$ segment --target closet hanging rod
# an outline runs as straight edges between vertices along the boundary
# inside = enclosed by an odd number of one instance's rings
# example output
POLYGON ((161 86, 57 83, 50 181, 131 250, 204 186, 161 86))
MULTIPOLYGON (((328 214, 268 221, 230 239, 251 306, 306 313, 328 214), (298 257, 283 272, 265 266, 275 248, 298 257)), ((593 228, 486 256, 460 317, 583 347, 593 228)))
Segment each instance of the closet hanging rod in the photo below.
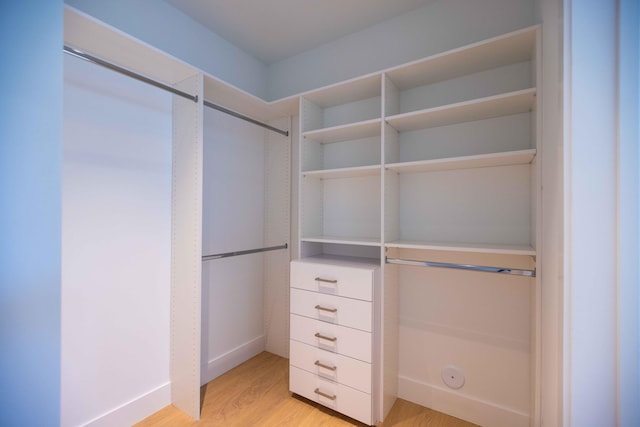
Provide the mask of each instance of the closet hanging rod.
POLYGON ((203 102, 205 106, 217 110, 235 117, 257 125, 267 129, 278 133, 284 136, 289 136, 289 132, 274 127, 232 110, 228 109, 224 107, 211 102, 205 99, 203 102))
POLYGON ((441 268, 458 269, 485 272, 505 274, 529 277, 536 277, 536 269, 531 270, 495 267, 448 263, 424 261, 408 260, 403 259, 386 257, 385 259, 386 263, 394 264, 432 267, 441 268))
POLYGON ((276 246, 266 247, 254 249, 239 251, 230 252, 208 255, 202 257, 202 261, 206 261, 224 258, 250 254, 269 251, 284 249, 288 249, 288 244, 284 243, 286 244, 276 246))
POLYGON ((64 52, 71 55, 96 64, 112 70, 127 76, 175 94, 182 97, 193 101, 197 103, 198 99, 197 95, 192 95, 174 88, 165 84, 126 69, 76 49, 64 44, 63 48, 64 52))

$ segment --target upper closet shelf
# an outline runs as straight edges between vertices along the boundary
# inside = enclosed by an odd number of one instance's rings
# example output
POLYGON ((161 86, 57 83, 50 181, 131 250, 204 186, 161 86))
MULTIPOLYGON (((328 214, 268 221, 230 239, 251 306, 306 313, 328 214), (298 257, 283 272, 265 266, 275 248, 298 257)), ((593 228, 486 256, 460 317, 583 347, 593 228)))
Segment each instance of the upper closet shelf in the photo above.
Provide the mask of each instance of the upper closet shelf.
POLYGON ((385 247, 390 248, 416 249, 458 252, 479 253, 509 255, 515 255, 536 256, 536 250, 530 246, 526 245, 508 245, 504 244, 472 243, 433 242, 424 242, 399 240, 385 243, 385 247))
POLYGON ((532 88, 498 95, 412 112, 387 117, 386 122, 400 132, 436 127, 503 116, 531 111, 534 105, 536 90, 532 88))
POLYGON ((449 158, 408 162, 389 164, 385 165, 385 169, 395 171, 399 173, 411 173, 435 171, 489 167, 513 165, 524 164, 528 164, 532 162, 536 154, 536 149, 524 150, 477 155, 449 158))
POLYGON ((254 119, 267 122, 286 116, 294 115, 298 110, 298 97, 292 97, 269 103, 247 92, 221 80, 211 75, 203 73, 203 81, 204 95, 205 99, 226 108, 248 116, 254 119))
MULTIPOLYGON (((174 57, 156 48, 67 5, 64 6, 64 44, 83 52, 167 85, 174 85, 201 72, 201 71, 174 57)), ((204 93, 206 99, 227 108, 261 121, 270 121, 285 116, 294 115, 298 111, 299 97, 294 96, 271 102, 267 102, 219 79, 204 73, 204 93)))
POLYGON ((329 143, 352 140, 365 138, 380 135, 381 129, 381 119, 373 119, 360 122, 342 125, 305 132, 303 134, 304 138, 312 139, 318 142, 325 143, 329 143))
POLYGON ((381 95, 381 74, 377 73, 338 83, 319 89, 301 94, 306 99, 323 108, 325 108, 349 103, 375 97, 381 95))
POLYGON ((64 43, 78 50, 98 57, 106 61, 164 83, 173 85, 198 73, 198 70, 175 58, 143 42, 137 40, 117 29, 98 21, 94 18, 65 5, 64 12, 64 43))
POLYGON ((534 26, 504 35, 431 56, 427 58, 392 68, 385 73, 400 90, 421 86, 458 77, 533 59, 536 45, 536 32, 539 26, 534 26))

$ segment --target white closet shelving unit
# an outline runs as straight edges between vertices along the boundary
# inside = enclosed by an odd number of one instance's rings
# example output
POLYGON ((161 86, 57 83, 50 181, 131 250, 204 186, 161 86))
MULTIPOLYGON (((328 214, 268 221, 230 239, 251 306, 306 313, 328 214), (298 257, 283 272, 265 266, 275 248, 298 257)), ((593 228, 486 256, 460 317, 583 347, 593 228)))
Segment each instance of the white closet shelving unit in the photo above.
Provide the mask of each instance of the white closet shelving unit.
MULTIPOLYGON (((538 26, 528 28, 362 77, 270 103, 265 102, 68 7, 65 11, 65 43, 198 97, 196 102, 175 95, 173 106, 171 370, 172 402, 191 416, 199 419, 201 367, 201 303, 203 123, 204 99, 262 121, 284 126, 289 119, 277 120, 299 114, 299 188, 298 257, 306 264, 304 276, 312 285, 295 285, 292 315, 306 317, 316 313, 297 306, 312 293, 325 293, 313 274, 316 264, 348 275, 355 270, 368 276, 357 279, 370 293, 353 295, 336 293, 338 297, 366 301, 356 310, 371 318, 364 328, 359 318, 349 318, 346 327, 370 333, 370 352, 358 353, 360 370, 370 372, 370 378, 359 376, 353 387, 360 388, 358 416, 373 425, 385 418, 399 392, 399 306, 402 289, 416 286, 415 267, 389 264, 386 257, 457 264, 471 264, 535 270, 538 257, 540 187, 538 177, 539 121, 537 117, 540 44, 538 26)), ((525 324, 529 343, 526 363, 529 381, 514 393, 528 397, 526 406, 517 401, 511 425, 539 425, 538 383, 540 279, 520 276, 520 282, 530 286, 530 317, 525 324)), ((264 227, 264 246, 278 245, 289 237, 289 203, 280 186, 289 184, 286 168, 266 179, 265 186, 265 221, 276 225, 264 227)), ((266 310, 278 301, 288 303, 289 290, 273 285, 288 280, 280 265, 290 257, 273 252, 265 254, 266 310)), ((265 168, 277 169, 285 155, 273 140, 265 156, 265 168)), ((491 281, 489 273, 466 273, 478 275, 477 287, 491 281)), ((315 374, 309 370, 301 376, 312 382, 315 374)), ((277 342, 288 341, 287 332, 276 337, 277 342)), ((286 306, 277 319, 287 319, 286 306)), ((501 303, 508 297, 496 295, 501 303)), ((350 301, 335 299, 337 305, 350 301)))
POLYGON ((385 71, 303 94, 300 105, 301 147, 300 224, 301 256, 318 251, 317 243, 434 249, 535 256, 536 180, 536 28, 531 28, 457 49, 385 71), (385 183, 384 191, 378 191, 383 174, 385 183), (383 239, 380 224, 382 215, 385 219, 383 239))
POLYGON ((531 285, 530 370, 531 386, 525 415, 518 418, 537 426, 537 399, 539 282, 535 279, 540 191, 537 160, 538 126, 539 27, 535 26, 301 95, 300 107, 299 257, 310 260, 363 258, 380 265, 384 274, 380 291, 373 301, 374 311, 381 318, 373 332, 377 339, 372 350, 380 355, 372 379, 377 385, 372 399, 386 403, 373 406, 373 422, 382 421, 397 394, 398 292, 404 282, 404 272, 414 267, 386 264, 387 257, 461 265, 474 264, 532 271, 531 285))

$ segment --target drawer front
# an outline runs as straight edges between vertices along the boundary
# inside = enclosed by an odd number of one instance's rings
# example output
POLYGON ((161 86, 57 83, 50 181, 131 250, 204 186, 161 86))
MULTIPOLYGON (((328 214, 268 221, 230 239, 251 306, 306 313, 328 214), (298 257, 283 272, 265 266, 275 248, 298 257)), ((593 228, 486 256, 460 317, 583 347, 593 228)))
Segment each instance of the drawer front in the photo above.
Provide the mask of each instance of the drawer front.
POLYGON ((290 320, 290 335, 291 339, 298 341, 326 350, 334 352, 360 360, 368 363, 372 363, 372 348, 371 333, 304 317, 292 314, 290 320))
POLYGON ((372 415, 371 395, 362 392, 349 387, 317 376, 311 373, 290 365, 290 390, 294 393, 298 394, 364 423, 371 426, 372 415))
POLYGON ((303 369, 316 375, 348 386, 369 394, 372 393, 371 385, 372 369, 372 365, 368 363, 335 353, 324 350, 291 339, 290 344, 290 364, 296 367, 303 369))
POLYGON ((293 288, 291 288, 291 313, 292 313, 328 322, 372 332, 372 303, 368 301, 346 298, 293 288))
POLYGON ((291 287, 330 294, 369 301, 372 301, 373 289, 373 270, 369 269, 338 266, 326 264, 312 263, 308 263, 301 261, 293 261, 291 264, 291 287))

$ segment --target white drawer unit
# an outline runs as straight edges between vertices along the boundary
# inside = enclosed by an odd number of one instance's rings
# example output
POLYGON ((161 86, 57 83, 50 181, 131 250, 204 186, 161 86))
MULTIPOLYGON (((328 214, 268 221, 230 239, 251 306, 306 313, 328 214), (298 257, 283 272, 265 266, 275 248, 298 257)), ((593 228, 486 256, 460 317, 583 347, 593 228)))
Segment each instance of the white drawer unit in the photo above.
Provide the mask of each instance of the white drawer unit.
POLYGON ((375 348, 380 339, 376 334, 380 319, 379 303, 380 269, 378 261, 349 261, 318 257, 297 259, 291 263, 290 352, 290 387, 291 391, 369 425, 374 425, 381 419, 380 408, 381 396, 376 395, 380 358, 380 351, 375 348))

